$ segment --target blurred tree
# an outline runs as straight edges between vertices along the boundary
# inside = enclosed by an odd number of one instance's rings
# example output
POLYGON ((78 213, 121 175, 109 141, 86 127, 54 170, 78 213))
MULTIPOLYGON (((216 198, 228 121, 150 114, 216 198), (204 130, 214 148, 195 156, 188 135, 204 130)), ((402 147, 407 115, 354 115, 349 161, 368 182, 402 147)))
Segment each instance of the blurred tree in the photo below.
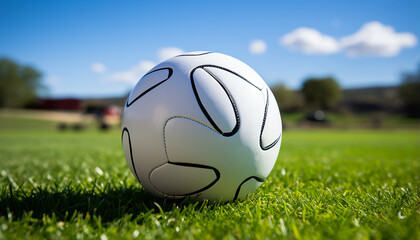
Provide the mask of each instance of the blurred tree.
POLYGON ((283 111, 293 111, 301 109, 303 107, 303 103, 302 96, 297 92, 293 90, 287 88, 284 84, 280 84, 273 87, 271 89, 275 97, 280 110, 283 111))
POLYGON ((419 118, 420 116, 420 65, 417 73, 404 75, 399 91, 401 98, 404 101, 406 113, 408 117, 414 117, 419 118))
POLYGON ((307 107, 321 108, 324 109, 329 107, 340 99, 341 95, 341 89, 339 85, 335 79, 331 77, 327 77, 325 78, 310 78, 305 81, 301 90, 305 100, 307 107))
POLYGON ((29 66, 24 66, 17 63, 9 59, 1 58, 0 61, 0 107, 21 107, 29 103, 37 98, 39 91, 43 88, 40 81, 42 74, 35 69, 29 66))

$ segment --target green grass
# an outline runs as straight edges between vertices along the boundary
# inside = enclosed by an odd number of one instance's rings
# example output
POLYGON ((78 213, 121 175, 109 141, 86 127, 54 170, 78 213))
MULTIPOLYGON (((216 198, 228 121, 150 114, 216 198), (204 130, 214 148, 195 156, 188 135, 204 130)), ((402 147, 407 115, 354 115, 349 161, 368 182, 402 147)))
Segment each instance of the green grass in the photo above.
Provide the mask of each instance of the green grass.
POLYGON ((51 121, 40 120, 34 119, 28 119, 16 117, 5 117, 0 115, 0 131, 5 132, 3 131, 8 131, 17 132, 38 130, 39 131, 50 131, 55 130, 58 123, 51 121))
POLYGON ((292 130, 284 132, 281 150, 276 166, 264 184, 244 201, 224 203, 196 202, 187 199, 178 201, 157 199, 150 195, 138 184, 126 165, 120 143, 119 131, 104 133, 91 131, 58 133, 51 128, 16 130, 21 123, 9 122, 8 127, 2 127, 0 118, 0 238, 54 239, 58 238, 75 239, 97 238, 177 239, 276 239, 280 238, 297 239, 418 239, 420 232, 420 135, 418 130, 375 131, 371 130, 350 131, 332 130, 310 130, 306 131, 292 130))

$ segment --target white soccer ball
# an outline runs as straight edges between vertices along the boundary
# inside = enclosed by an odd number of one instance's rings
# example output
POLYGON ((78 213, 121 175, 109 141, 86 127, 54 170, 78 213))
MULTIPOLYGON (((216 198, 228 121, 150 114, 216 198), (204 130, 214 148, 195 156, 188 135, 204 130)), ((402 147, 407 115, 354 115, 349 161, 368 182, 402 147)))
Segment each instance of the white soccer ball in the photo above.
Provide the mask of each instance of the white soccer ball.
POLYGON ((126 160, 131 171, 142 185, 153 194, 160 197, 180 198, 190 196, 202 199, 226 201, 244 198, 258 188, 270 173, 276 161, 280 147, 282 132, 281 118, 275 98, 263 79, 250 67, 237 59, 220 53, 204 52, 191 52, 171 58, 157 65, 139 80, 128 98, 124 109, 122 121, 122 143, 126 160))

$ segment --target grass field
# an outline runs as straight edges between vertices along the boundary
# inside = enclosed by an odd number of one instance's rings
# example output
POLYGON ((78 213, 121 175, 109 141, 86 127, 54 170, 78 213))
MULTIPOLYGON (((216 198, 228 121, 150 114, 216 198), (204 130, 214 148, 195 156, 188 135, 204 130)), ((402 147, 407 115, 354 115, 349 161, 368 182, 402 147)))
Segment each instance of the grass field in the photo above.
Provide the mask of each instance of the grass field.
POLYGON ((125 162, 120 142, 120 132, 55 132, 49 123, 37 122, 31 127, 19 127, 27 122, 1 118, 0 123, 0 238, 12 239, 17 238, 40 239, 49 238, 84 239, 88 238, 103 239, 135 238, 140 239, 236 239, 276 239, 280 238, 301 239, 419 239, 420 229, 420 135, 418 130, 304 130, 292 130, 284 132, 282 146, 276 166, 264 184, 244 201, 225 203, 195 202, 187 199, 178 201, 157 199, 148 194, 135 180, 125 162))

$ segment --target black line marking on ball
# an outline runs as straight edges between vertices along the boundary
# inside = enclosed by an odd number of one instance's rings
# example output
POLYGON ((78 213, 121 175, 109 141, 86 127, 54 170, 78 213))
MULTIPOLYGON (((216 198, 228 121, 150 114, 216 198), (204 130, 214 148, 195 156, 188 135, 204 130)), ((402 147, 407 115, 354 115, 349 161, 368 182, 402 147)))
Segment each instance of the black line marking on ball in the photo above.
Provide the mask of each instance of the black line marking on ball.
POLYGON ((263 182, 267 179, 263 178, 260 178, 255 176, 251 176, 247 178, 243 181, 242 182, 237 189, 234 197, 233 201, 237 200, 238 196, 239 196, 240 190, 243 184, 251 179, 254 179, 259 182, 263 182))
POLYGON ((195 68, 203 68, 208 67, 212 68, 210 67, 221 69, 231 73, 237 76, 249 84, 261 91, 262 89, 255 85, 244 77, 237 73, 231 70, 220 66, 214 65, 202 65, 198 67, 195 68))
POLYGON ((213 52, 208 51, 210 52, 199 53, 195 54, 190 54, 186 53, 186 54, 177 55, 176 57, 189 56, 200 56, 212 53, 213 52))
POLYGON ((128 107, 130 106, 139 99, 147 93, 158 86, 166 81, 171 77, 173 73, 173 69, 168 67, 164 67, 166 68, 162 68, 156 69, 145 74, 142 78, 143 78, 148 75, 154 72, 162 70, 168 70, 168 77, 160 82, 154 85, 143 92, 133 100, 130 102, 129 103, 127 99, 127 102, 126 107, 128 107))
POLYGON ((202 103, 200 99, 195 85, 194 80, 193 74, 194 72, 197 68, 196 68, 194 69, 193 69, 190 75, 191 81, 192 86, 194 94, 200 108, 210 123, 215 129, 218 133, 223 134, 223 133, 219 127, 218 127, 210 116, 205 108, 202 103))
POLYGON ((263 146, 262 139, 262 135, 265 127, 267 115, 268 114, 269 100, 269 93, 267 88, 267 99, 264 114, 264 116, 260 133, 260 139, 259 144, 260 142, 260 148, 265 151, 270 149, 271 148, 275 146, 281 137, 282 134, 280 134, 278 138, 273 141, 272 143, 267 146, 263 146))
POLYGON ((190 76, 192 86, 194 94, 200 108, 208 120, 211 124, 216 130, 216 131, 222 135, 227 137, 232 136, 239 130, 240 123, 240 119, 238 110, 236 106, 236 104, 232 96, 226 86, 215 76, 210 72, 207 70, 202 66, 198 66, 191 71, 190 76), (225 92, 227 95, 233 107, 236 121, 236 123, 232 131, 225 133, 220 129, 211 117, 209 113, 207 111, 202 103, 195 85, 194 77, 193 75, 195 71, 196 70, 200 68, 202 69, 206 72, 216 80, 225 92))
POLYGON ((227 95, 233 107, 235 115, 236 121, 236 123, 234 127, 231 132, 221 134, 224 136, 231 136, 235 134, 239 129, 240 123, 240 119, 238 110, 235 102, 232 96, 226 86, 215 76, 210 72, 204 68, 201 68, 205 71, 215 79, 223 89, 227 95))
POLYGON ((176 162, 172 162, 168 161, 168 164, 176 165, 180 166, 189 167, 200 168, 205 169, 209 169, 213 170, 216 176, 216 179, 208 185, 200 189, 190 193, 179 195, 176 196, 184 196, 193 195, 204 191, 208 189, 214 185, 220 178, 220 173, 216 168, 204 165, 198 164, 188 163, 176 162))
POLYGON ((132 151, 131 139, 129 131, 125 126, 124 129, 123 128, 121 139, 123 145, 123 140, 124 132, 127 132, 128 136, 128 141, 130 153, 130 157, 134 172, 137 179, 140 183, 141 183, 140 179, 137 173, 135 164, 134 163, 132 151))

